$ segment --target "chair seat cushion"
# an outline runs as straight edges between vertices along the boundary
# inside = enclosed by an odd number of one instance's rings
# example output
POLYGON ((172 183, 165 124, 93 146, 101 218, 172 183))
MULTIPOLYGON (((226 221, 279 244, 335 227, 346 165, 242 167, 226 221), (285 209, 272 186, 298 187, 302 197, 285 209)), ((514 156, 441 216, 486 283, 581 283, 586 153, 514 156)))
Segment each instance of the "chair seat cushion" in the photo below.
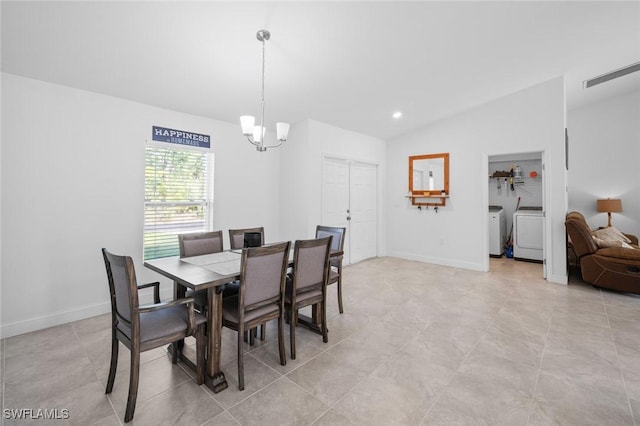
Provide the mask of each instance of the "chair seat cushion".
POLYGON ((616 261, 616 259, 622 262, 626 261, 640 263, 640 249, 634 248, 611 247, 598 250, 597 255, 604 258, 605 257, 609 259, 609 261, 616 261))
MULTIPOLYGON (((197 309, 201 312, 208 304, 208 290, 202 290, 196 291, 192 290, 188 290, 185 297, 194 299, 194 303, 197 309)), ((234 281, 225 285, 223 292, 223 298, 231 297, 238 294, 239 290, 239 281, 234 281)))
POLYGON ((188 298, 193 298, 196 309, 202 311, 208 304, 208 290, 201 290, 197 291, 191 290, 187 290, 185 297, 188 298))
MULTIPOLYGON (((305 291, 301 293, 297 293, 296 298, 296 303, 299 304, 309 299, 322 296, 322 289, 314 289, 312 290, 305 291)), ((291 302, 292 284, 292 280, 287 276, 285 296, 285 301, 289 303, 291 302)))
MULTIPOLYGON (((238 296, 234 296, 223 299, 223 313, 222 315, 224 320, 237 324, 239 320, 238 309, 238 296)), ((278 312, 279 308, 278 303, 273 303, 247 312, 245 312, 244 319, 245 323, 257 318, 271 313, 278 312)))
MULTIPOLYGON (((318 289, 314 290, 312 290, 301 293, 296 294, 296 302, 299 303, 303 303, 303 302, 312 298, 322 297, 322 290, 318 289)), ((287 300, 291 300, 289 299, 287 298, 287 300)))
POLYGON ((223 298, 225 298, 233 296, 238 294, 239 290, 239 281, 234 281, 225 285, 223 292, 223 298))
MULTIPOLYGON (((156 311, 140 313, 140 325, 141 343, 149 342, 173 334, 182 333, 186 334, 188 323, 188 308, 184 305, 178 305, 164 309, 160 309, 156 311)), ((122 323, 118 323, 117 327, 122 333, 131 339, 131 328, 126 324, 122 323)), ((196 326, 206 322, 206 317, 196 312, 195 314, 196 326)))

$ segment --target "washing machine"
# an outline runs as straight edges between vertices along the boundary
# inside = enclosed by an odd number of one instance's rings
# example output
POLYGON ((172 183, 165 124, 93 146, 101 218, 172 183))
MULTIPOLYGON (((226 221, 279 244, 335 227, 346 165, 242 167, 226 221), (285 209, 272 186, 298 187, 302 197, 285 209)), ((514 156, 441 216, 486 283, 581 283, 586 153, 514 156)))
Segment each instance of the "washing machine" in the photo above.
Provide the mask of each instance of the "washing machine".
POLYGON ((541 262, 543 261, 543 234, 544 220, 542 207, 521 207, 514 213, 513 220, 513 253, 514 259, 541 262))
POLYGON ((489 255, 492 257, 501 257, 504 252, 506 233, 506 218, 502 206, 494 206, 490 205, 488 214, 489 232, 489 255))

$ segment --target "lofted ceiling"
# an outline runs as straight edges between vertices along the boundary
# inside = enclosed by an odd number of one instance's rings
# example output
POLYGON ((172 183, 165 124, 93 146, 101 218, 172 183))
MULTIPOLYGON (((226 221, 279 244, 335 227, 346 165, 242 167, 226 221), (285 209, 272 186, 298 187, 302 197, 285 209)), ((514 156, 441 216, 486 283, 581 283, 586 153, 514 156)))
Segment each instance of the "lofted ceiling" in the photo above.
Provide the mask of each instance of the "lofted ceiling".
POLYGON ((1 51, 3 72, 96 92, 177 111, 237 123, 241 114, 259 115, 261 47, 255 36, 257 29, 267 29, 273 34, 266 47, 266 85, 267 123, 272 129, 276 120, 294 123, 310 118, 350 130, 389 140, 474 106, 561 75, 566 75, 568 107, 573 108, 605 97, 639 89, 640 72, 583 91, 582 80, 640 61, 640 2, 589 1, 545 2, 415 2, 163 2, 19 2, 1 1, 1 51), (401 110, 404 116, 396 121, 391 113, 401 110))

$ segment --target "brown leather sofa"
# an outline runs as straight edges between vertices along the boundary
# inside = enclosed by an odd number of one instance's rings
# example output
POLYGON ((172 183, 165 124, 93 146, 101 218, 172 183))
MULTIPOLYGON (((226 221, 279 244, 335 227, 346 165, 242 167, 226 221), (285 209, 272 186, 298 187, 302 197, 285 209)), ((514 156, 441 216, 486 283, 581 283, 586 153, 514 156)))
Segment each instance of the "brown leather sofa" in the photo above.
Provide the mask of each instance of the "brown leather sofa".
POLYGON ((578 261, 583 280, 595 286, 626 292, 640 293, 640 248, 638 248, 638 237, 631 235, 625 234, 631 241, 632 248, 616 247, 599 248, 592 236, 592 231, 581 212, 570 212, 566 217, 565 226, 578 261))

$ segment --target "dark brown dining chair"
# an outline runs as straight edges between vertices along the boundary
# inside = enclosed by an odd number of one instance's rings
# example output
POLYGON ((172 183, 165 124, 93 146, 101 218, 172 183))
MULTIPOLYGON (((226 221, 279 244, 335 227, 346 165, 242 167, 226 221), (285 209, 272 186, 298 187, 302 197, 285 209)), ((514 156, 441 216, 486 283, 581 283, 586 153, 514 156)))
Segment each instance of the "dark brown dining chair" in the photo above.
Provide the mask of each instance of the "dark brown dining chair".
POLYGON ((278 337, 280 361, 281 365, 286 365, 283 330, 284 312, 284 292, 290 242, 285 242, 268 246, 243 249, 241 261, 241 270, 240 287, 238 295, 223 300, 222 324, 227 327, 237 331, 238 385, 240 390, 244 390, 243 336, 245 331, 254 328, 258 325, 274 319, 278 319, 278 337))
POLYGON ((230 245, 232 250, 235 249, 240 249, 250 247, 256 247, 264 245, 264 227, 257 227, 255 228, 233 229, 229 230, 230 245), (258 245, 255 234, 260 234, 260 240, 258 245), (245 233, 251 234, 246 240, 245 233))
MULTIPOLYGON (((102 252, 108 279, 112 312, 112 342, 110 367, 105 394, 111 394, 113 387, 117 368, 119 345, 120 341, 131 351, 130 365, 129 388, 124 422, 132 421, 135 410, 139 379, 140 353, 181 340, 193 334, 196 338, 196 380, 199 385, 204 383, 205 371, 205 336, 206 318, 193 310, 193 299, 180 299, 169 302, 159 303, 159 282, 137 286, 133 261, 131 257, 114 255, 103 248, 102 252), (139 305, 138 289, 154 287, 155 304, 139 305)), ((177 345, 172 345, 172 362, 177 363, 177 345)))
MULTIPOLYGON (((223 243, 223 234, 221 229, 217 231, 203 232, 184 234, 178 235, 180 257, 190 257, 222 252, 224 248, 223 243)), ((201 312, 206 313, 208 301, 207 290, 194 291, 188 289, 185 296, 194 298, 196 309, 201 312)), ((228 297, 237 294, 239 286, 237 282, 233 282, 226 285, 223 293, 223 297, 228 297)))
POLYGON ((285 297, 285 308, 289 313, 291 359, 296 359, 295 332, 298 316, 298 310, 307 306, 318 304, 320 308, 321 329, 324 342, 328 342, 326 316, 326 290, 329 273, 329 258, 332 236, 310 240, 299 240, 295 242, 294 251, 294 260, 292 272, 287 278, 285 297))
MULTIPOLYGON (((229 234, 231 249, 236 250, 253 247, 259 247, 265 244, 264 235, 264 227, 256 227, 252 228, 230 229, 229 234)), ((249 343, 253 346, 256 333, 255 329, 251 330, 247 330, 249 343)), ((260 326, 260 337, 264 342, 266 334, 266 323, 260 326)))
POLYGON ((215 253, 223 251, 223 239, 222 230, 216 231, 191 233, 178 235, 180 253, 180 257, 189 257, 215 253))
MULTIPOLYGON (((328 283, 330 285, 336 283, 338 284, 337 289, 339 312, 343 314, 343 300, 342 275, 343 254, 334 256, 330 256, 330 273, 328 283)), ((346 232, 346 228, 342 227, 331 227, 318 225, 316 229, 316 238, 320 238, 328 236, 333 236, 331 248, 332 251, 338 251, 342 252, 344 249, 344 245, 346 232)))

